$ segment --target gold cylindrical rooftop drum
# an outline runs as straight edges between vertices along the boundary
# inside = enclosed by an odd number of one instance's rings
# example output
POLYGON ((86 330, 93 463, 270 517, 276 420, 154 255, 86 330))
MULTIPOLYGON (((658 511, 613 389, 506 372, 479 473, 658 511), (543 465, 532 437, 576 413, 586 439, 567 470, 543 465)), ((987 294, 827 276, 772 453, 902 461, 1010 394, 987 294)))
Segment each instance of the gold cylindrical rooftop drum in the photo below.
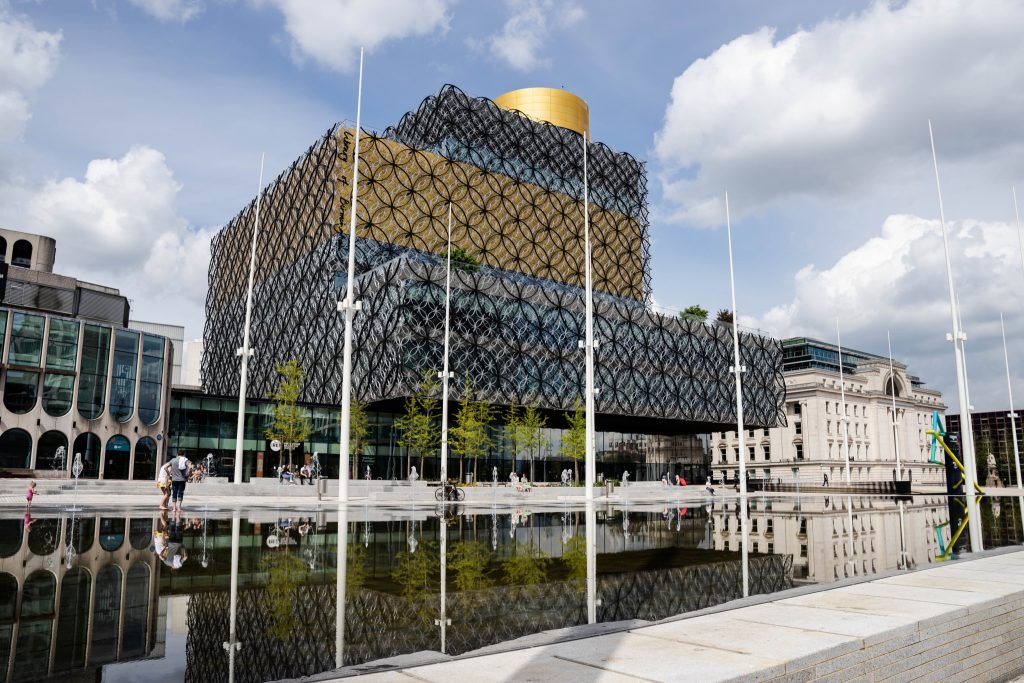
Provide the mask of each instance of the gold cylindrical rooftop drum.
POLYGON ((498 97, 493 101, 500 107, 510 110, 518 110, 533 120, 549 123, 581 134, 586 133, 590 138, 589 115, 589 108, 586 102, 574 94, 560 89, 540 87, 533 87, 511 91, 498 97))

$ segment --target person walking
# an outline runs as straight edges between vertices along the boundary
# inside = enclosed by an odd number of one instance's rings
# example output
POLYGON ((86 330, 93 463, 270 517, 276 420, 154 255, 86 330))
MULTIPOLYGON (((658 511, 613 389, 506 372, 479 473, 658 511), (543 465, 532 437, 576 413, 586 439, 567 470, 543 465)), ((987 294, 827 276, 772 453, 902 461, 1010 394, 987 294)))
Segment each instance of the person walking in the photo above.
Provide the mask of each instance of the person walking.
POLYGON ((824 472, 823 477, 823 487, 828 487, 829 485, 828 474, 824 472))
POLYGON ((36 491, 36 481, 31 481, 26 493, 27 508, 31 509, 32 502, 36 491))
POLYGON ((173 508, 173 512, 180 513, 183 499, 187 482, 191 472, 192 465, 182 451, 178 451, 178 456, 171 461, 170 475, 171 485, 171 501, 173 508))
POLYGON ((162 494, 162 500, 159 509, 168 511, 171 494, 170 473, 172 462, 168 460, 160 469, 158 473, 157 485, 162 494))

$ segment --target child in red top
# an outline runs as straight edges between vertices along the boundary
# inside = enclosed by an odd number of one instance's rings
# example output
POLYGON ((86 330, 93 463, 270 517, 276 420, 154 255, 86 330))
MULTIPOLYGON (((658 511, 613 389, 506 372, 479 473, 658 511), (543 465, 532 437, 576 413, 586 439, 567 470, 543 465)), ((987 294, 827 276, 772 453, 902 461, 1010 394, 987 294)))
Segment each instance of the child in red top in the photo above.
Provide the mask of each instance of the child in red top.
POLYGON ((31 504, 34 497, 36 486, 36 482, 32 481, 26 493, 26 498, 28 506, 31 507, 31 504))

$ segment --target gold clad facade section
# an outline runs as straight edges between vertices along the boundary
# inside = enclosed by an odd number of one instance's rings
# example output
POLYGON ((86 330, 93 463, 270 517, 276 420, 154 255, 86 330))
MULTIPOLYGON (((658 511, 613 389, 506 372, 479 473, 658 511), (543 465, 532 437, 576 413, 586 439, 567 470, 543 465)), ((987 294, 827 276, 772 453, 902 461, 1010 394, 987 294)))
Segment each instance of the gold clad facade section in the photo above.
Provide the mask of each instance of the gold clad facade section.
MULTIPOLYGON (((462 247, 483 264, 580 287, 584 285, 583 252, 583 204, 567 195, 406 146, 385 138, 363 137, 360 144, 360 177, 357 235, 437 254, 445 253, 447 235, 447 210, 449 198, 453 206, 453 245, 462 247)), ((635 219, 590 203, 595 290, 644 301, 643 227, 635 219)), ((350 194, 338 193, 338 230, 348 231, 350 194)), ((346 156, 337 169, 339 179, 351 177, 352 160, 346 156)), ((339 136, 351 138, 353 130, 341 129, 339 136)))
MULTIPOLYGON (((555 191, 364 133, 360 140, 360 178, 356 235, 440 255, 446 249, 448 201, 453 202, 453 244, 466 250, 482 264, 583 288, 583 202, 555 191)), ((341 128, 313 148, 264 192, 257 244, 257 265, 254 280, 257 287, 325 245, 333 235, 349 233, 354 130, 341 128)), ((645 301, 644 229, 639 221, 617 211, 590 202, 595 291, 645 301)), ((245 296, 254 213, 254 202, 219 233, 207 305, 214 312, 245 296)), ((328 268, 344 268, 339 261, 328 268)))
POLYGON ((583 99, 567 91, 551 88, 535 87, 516 90, 504 94, 495 99, 494 103, 503 109, 517 111, 536 121, 549 123, 581 134, 585 133, 590 139, 589 107, 583 99))

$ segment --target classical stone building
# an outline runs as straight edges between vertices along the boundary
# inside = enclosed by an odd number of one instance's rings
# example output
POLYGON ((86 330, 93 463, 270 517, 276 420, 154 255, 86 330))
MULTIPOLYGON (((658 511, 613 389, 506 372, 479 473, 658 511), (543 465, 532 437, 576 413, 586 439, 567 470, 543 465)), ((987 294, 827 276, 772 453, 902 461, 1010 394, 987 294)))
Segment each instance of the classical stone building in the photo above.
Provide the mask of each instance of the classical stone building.
MULTIPOLYGON (((843 377, 846 411, 843 415, 837 347, 831 343, 802 338, 783 340, 787 425, 747 430, 745 442, 748 476, 802 485, 823 485, 826 476, 833 486, 845 481, 845 453, 843 445, 843 422, 847 419, 851 482, 858 483, 893 480, 898 443, 904 478, 916 483, 943 485, 944 479, 942 460, 933 461, 929 435, 933 412, 946 410, 940 392, 927 388, 919 378, 908 373, 905 363, 893 361, 894 374, 890 374, 888 357, 843 348, 843 377), (896 392, 896 424, 893 428, 892 393, 896 392)), ((711 433, 712 470, 716 480, 737 478, 739 468, 738 440, 735 431, 711 433)))

